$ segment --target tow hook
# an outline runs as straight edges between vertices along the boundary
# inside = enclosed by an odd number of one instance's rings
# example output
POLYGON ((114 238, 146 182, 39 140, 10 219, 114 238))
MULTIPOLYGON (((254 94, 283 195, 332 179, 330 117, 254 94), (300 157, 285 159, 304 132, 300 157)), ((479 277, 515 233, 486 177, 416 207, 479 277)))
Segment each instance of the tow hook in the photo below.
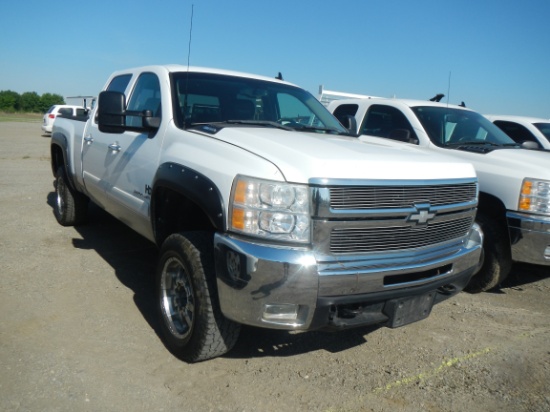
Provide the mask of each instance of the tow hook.
POLYGON ((456 292, 456 288, 454 285, 450 284, 446 285, 444 285, 438 288, 438 291, 443 294, 448 295, 450 295, 456 292))

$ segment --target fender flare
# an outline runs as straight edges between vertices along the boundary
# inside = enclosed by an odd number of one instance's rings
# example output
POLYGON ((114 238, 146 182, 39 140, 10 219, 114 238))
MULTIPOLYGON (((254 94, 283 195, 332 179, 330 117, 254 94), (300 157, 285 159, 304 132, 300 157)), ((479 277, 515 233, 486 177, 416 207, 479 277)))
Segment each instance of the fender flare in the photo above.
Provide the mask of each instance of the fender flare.
MULTIPOLYGON (((214 182, 201 173, 176 163, 168 162, 160 165, 153 180, 153 187, 150 199, 154 199, 159 188, 167 188, 186 197, 192 201, 202 209, 208 217, 213 225, 220 231, 225 231, 225 219, 223 198, 218 188, 214 182)), ((156 201, 151 201, 151 216, 155 215, 156 201)))
POLYGON ((62 164, 65 175, 67 176, 67 181, 71 189, 76 191, 80 191, 77 187, 75 183, 74 176, 71 172, 71 168, 69 162, 69 146, 67 137, 64 134, 57 132, 53 133, 52 132, 50 148, 51 162, 51 166, 53 175, 55 176, 58 167, 62 164), (62 159, 55 155, 54 150, 54 146, 59 148, 61 155, 62 159))

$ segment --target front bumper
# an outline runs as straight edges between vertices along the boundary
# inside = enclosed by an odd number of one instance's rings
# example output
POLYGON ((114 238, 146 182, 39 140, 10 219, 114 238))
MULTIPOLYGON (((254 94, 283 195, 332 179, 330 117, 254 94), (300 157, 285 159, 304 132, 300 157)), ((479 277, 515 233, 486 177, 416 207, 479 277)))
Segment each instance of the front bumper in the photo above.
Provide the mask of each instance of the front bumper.
POLYGON ((404 253, 334 259, 321 256, 306 248, 277 247, 252 243, 226 234, 215 234, 215 258, 219 297, 221 309, 225 316, 239 323, 267 328, 293 330, 338 329, 382 323, 392 326, 398 326, 428 316, 432 305, 453 296, 464 288, 478 268, 481 254, 482 234, 475 224, 468 240, 435 249, 411 251, 404 253), (395 319, 396 308, 405 304, 420 308, 423 313, 404 321, 395 319), (425 297, 430 300, 430 304, 417 303, 425 297))
POLYGON ((512 260, 520 262, 543 265, 550 265, 550 218, 508 211, 507 218, 511 243, 512 260))

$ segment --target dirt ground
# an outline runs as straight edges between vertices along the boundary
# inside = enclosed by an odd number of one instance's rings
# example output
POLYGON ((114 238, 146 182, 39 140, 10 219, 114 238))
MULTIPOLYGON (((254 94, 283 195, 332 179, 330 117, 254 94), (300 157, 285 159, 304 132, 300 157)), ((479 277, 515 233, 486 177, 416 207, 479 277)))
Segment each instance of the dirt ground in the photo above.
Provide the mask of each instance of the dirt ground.
POLYGON ((49 138, 41 135, 40 123, 1 122, 0 127, 0 314, 0 411, 8 411, 348 411, 550 411, 550 269, 516 265, 510 278, 499 291, 474 295, 463 293, 434 307, 430 318, 398 329, 372 328, 336 333, 293 333, 245 328, 234 350, 224 357, 192 365, 177 360, 167 351, 157 333, 158 327, 153 311, 152 276, 157 256, 154 246, 92 205, 90 223, 80 228, 59 227, 53 215, 53 179, 49 163, 49 138))

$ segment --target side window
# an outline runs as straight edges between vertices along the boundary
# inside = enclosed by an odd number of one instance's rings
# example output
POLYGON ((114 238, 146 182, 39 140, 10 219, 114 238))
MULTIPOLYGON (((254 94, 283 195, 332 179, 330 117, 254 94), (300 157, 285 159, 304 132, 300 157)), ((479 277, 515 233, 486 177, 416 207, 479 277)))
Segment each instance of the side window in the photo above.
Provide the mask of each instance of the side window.
POLYGON ((373 105, 368 110, 363 123, 360 128, 360 134, 370 135, 374 136, 387 138, 407 142, 418 142, 417 137, 410 123, 405 116, 400 110, 390 106, 378 105, 373 105))
POLYGON ((124 93, 128 84, 131 79, 132 75, 130 74, 126 74, 124 75, 116 76, 116 77, 112 79, 106 90, 109 91, 114 91, 122 93, 124 93))
MULTIPOLYGON (((143 112, 145 109, 151 111, 153 116, 160 116, 161 112, 161 107, 160 84, 157 76, 152 73, 142 73, 136 83, 127 106, 127 111, 132 111, 143 112)), ((126 121, 128 126, 140 127, 142 124, 142 118, 139 116, 128 116, 126 121)))
POLYGON ((333 115, 337 118, 340 123, 346 127, 350 126, 349 125, 348 116, 354 116, 357 112, 358 108, 358 104, 342 104, 335 109, 333 115))
POLYGON ((72 116, 73 114, 73 109, 71 108, 60 108, 58 112, 59 115, 66 116, 72 116))
POLYGON ((502 130, 517 143, 520 144, 526 141, 538 142, 537 140, 528 129, 518 123, 505 121, 495 121, 494 124, 498 126, 502 130))

